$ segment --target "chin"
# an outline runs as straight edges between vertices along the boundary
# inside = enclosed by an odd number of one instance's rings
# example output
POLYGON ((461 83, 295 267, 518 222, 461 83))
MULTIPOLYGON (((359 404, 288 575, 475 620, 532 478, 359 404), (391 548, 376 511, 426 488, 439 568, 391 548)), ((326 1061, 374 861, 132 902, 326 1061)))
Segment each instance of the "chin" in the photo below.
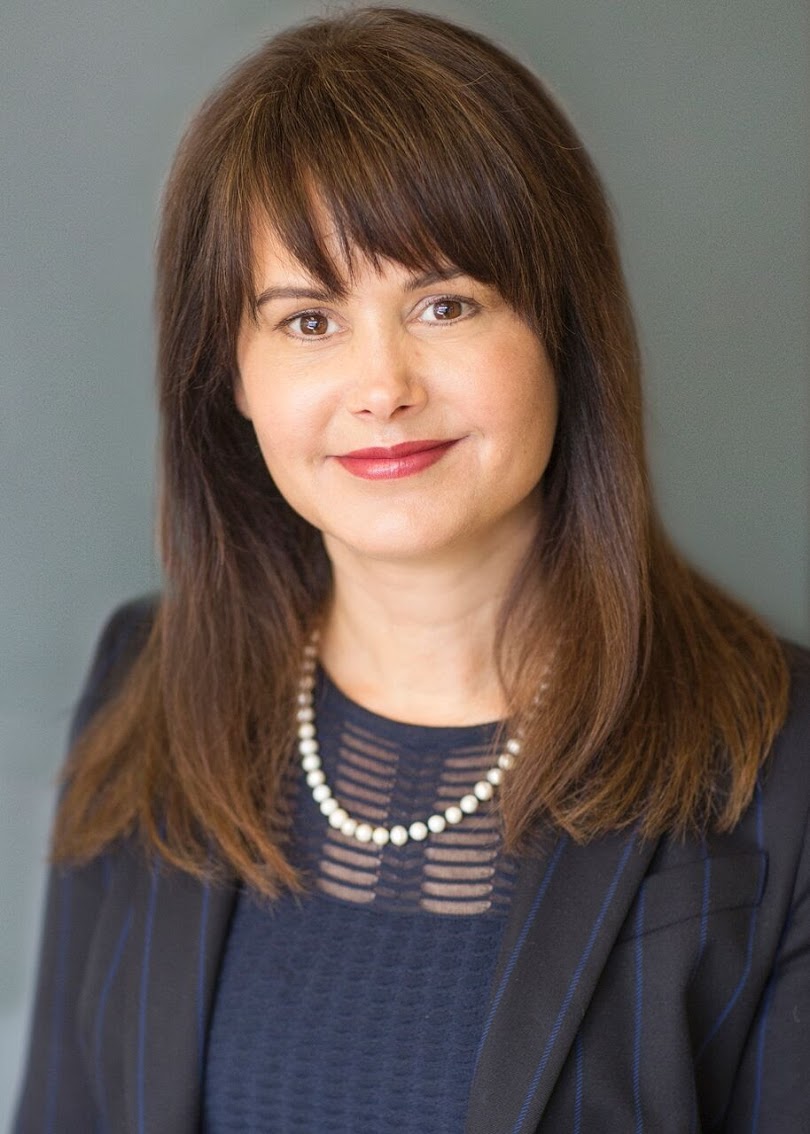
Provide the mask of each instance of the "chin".
POLYGON ((451 552, 458 539, 459 533, 438 532, 434 526, 429 530, 419 530, 413 526, 404 527, 388 523, 377 526, 368 525, 362 531, 338 530, 333 525, 332 530, 323 532, 325 545, 331 556, 331 548, 336 545, 346 550, 354 556, 376 561, 416 562, 423 559, 431 559, 451 552))

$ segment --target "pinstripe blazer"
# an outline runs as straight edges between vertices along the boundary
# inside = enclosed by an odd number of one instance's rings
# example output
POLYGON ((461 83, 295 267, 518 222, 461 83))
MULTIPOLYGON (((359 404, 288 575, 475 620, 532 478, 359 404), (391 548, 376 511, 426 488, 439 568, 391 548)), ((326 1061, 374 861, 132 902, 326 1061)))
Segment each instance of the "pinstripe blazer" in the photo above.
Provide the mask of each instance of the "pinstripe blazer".
MULTIPOLYGON (((582 847, 549 831, 536 855, 523 860, 493 982, 470 1095, 464 1134, 687 1134, 704 1131, 798 1134, 810 1131, 810 847, 806 836, 810 806, 810 655, 791 647, 793 680, 791 712, 758 785, 753 804, 733 832, 701 841, 641 841, 633 831, 614 834, 582 847)), ((205 1040, 220 959, 236 894, 235 885, 207 886, 170 868, 149 868, 135 847, 125 844, 81 869, 54 871, 50 880, 30 1050, 14 1134, 191 1134, 199 1129, 205 1040)), ((77 719, 79 729, 120 670, 151 613, 143 602, 119 611, 104 633, 77 719)))

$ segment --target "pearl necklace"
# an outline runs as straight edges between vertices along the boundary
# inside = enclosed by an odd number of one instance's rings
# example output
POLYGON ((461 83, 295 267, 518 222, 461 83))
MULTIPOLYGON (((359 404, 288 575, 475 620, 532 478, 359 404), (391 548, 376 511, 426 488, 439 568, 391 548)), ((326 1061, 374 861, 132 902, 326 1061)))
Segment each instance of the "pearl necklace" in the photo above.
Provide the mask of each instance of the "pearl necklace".
POLYGON ((351 816, 335 797, 323 771, 316 732, 313 693, 317 660, 317 631, 305 648, 297 696, 298 748, 302 768, 315 802, 332 827, 363 844, 373 843, 380 847, 390 843, 399 847, 411 840, 422 841, 432 833, 438 833, 461 822, 464 817, 475 813, 482 802, 490 800, 501 781, 503 773, 511 768, 522 746, 518 738, 509 738, 496 762, 474 786, 471 792, 441 812, 413 822, 407 827, 400 825, 388 827, 360 821, 351 816))

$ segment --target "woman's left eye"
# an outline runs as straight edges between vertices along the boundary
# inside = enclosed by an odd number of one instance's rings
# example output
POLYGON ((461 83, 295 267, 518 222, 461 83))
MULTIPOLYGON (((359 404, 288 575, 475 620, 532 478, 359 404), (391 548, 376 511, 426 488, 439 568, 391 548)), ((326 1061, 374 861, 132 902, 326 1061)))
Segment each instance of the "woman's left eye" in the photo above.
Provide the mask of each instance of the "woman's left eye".
POLYGON ((423 309, 419 318, 428 323, 440 323, 455 322, 472 314, 476 309, 476 305, 470 300, 463 299, 459 297, 448 296, 430 301, 423 309))

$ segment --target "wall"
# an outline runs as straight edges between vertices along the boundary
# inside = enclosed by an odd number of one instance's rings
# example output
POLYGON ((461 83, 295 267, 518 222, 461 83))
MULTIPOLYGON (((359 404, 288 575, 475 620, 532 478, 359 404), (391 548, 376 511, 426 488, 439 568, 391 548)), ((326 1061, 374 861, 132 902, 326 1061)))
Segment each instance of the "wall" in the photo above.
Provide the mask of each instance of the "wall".
MULTIPOLYGON (((159 585, 152 549, 154 419, 152 404, 151 259, 159 188, 181 128, 214 79, 270 32, 323 6, 246 0, 140 0, 131 4, 5 0, 0 52, 0 141, 3 153, 0 465, 0 593, 0 1119, 8 1112, 19 1068, 34 967, 46 834, 67 720, 100 623, 114 603, 159 585)), ((683 549, 789 635, 810 643, 808 440, 808 260, 807 25, 804 5, 786 0, 713 5, 701 0, 505 0, 498 5, 472 0, 438 8, 501 39, 544 75, 569 110, 602 170, 616 206, 647 362, 650 454, 663 513, 683 549)))

